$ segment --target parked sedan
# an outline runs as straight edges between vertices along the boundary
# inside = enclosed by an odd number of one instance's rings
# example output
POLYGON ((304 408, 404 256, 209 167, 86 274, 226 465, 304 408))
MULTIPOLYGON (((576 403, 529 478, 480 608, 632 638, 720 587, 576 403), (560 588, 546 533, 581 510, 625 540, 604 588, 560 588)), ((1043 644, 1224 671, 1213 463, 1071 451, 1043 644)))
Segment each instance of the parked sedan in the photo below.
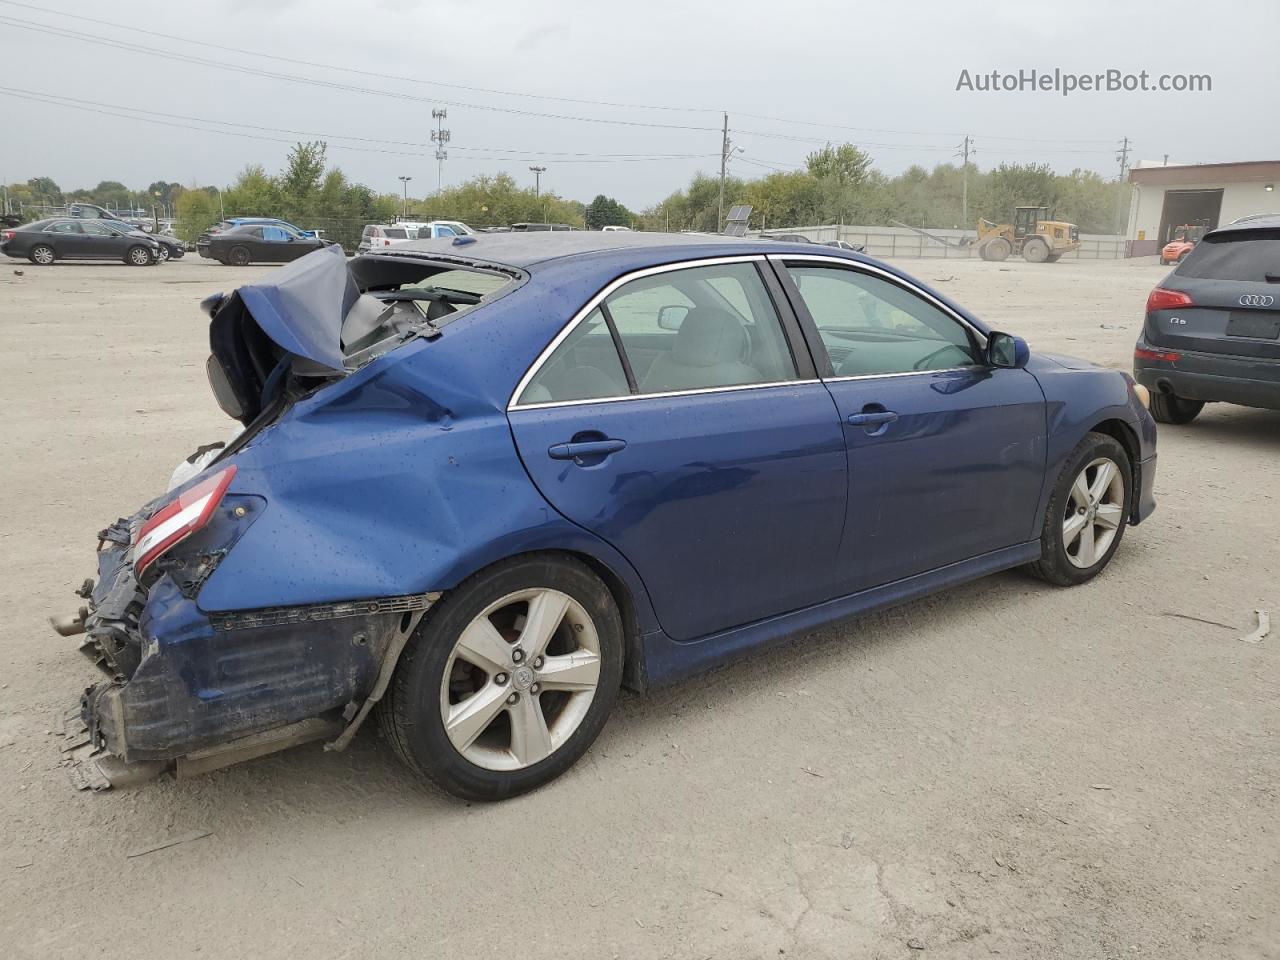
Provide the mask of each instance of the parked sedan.
POLYGON ((149 233, 134 225, 125 222, 102 219, 97 222, 120 235, 153 239, 157 245, 157 257, 159 262, 164 262, 171 259, 179 259, 185 255, 185 249, 182 243, 178 238, 164 234, 154 233, 149 233))
POLYGON ((199 249, 202 256, 219 261, 225 265, 245 265, 255 262, 279 263, 290 262, 323 247, 332 245, 332 242, 279 225, 271 224, 246 224, 228 229, 212 236, 199 249))
POLYGON ((99 260, 122 260, 130 265, 143 266, 159 262, 160 248, 155 239, 138 231, 124 229, 112 221, 54 218, 34 222, 14 229, 0 231, 0 252, 12 257, 25 257, 38 265, 49 265, 58 260, 76 259, 99 260))
POLYGON ((860 255, 816 246, 710 236, 579 232, 532 239, 516 233, 416 242, 348 263, 337 248, 317 252, 257 284, 210 298, 210 383, 220 408, 244 429, 229 445, 194 456, 175 488, 105 530, 83 613, 54 622, 62 634, 87 632, 83 647, 111 677, 87 691, 71 719, 82 784, 99 787, 174 765, 187 775, 313 738, 342 750, 376 706, 384 734, 413 771, 463 798, 502 799, 548 782, 580 758, 604 725, 623 683, 642 692, 733 660, 791 635, 1017 566, 1061 587, 1084 584, 1107 567, 1128 527, 1151 514, 1156 434, 1140 388, 1124 373, 1039 353, 898 270, 860 255))

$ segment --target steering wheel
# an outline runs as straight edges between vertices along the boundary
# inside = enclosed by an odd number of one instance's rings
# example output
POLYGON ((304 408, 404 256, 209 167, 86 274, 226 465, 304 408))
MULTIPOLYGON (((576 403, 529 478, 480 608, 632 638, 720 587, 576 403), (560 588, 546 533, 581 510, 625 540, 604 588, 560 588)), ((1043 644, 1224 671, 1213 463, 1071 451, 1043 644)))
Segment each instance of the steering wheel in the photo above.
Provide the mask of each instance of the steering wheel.
POLYGON ((954 351, 961 352, 958 347, 952 344, 948 344, 922 357, 913 364, 913 370, 920 370, 931 369, 928 365, 934 358, 949 351, 954 351))

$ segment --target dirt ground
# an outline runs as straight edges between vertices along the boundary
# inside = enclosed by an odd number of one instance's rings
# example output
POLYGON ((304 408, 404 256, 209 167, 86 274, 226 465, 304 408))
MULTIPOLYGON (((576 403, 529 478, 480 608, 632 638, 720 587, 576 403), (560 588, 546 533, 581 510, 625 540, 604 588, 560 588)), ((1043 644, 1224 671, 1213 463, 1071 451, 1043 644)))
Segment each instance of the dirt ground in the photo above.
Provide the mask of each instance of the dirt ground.
MULTIPOLYGON (((1162 428, 1154 518, 1129 532, 1110 570, 1087 587, 1060 591, 1011 572, 813 636, 646 699, 628 694, 585 761, 549 788, 501 805, 464 805, 413 783, 369 725, 346 755, 324 754, 316 744, 180 784, 167 777, 131 792, 75 793, 59 765, 52 721, 94 677, 72 642, 53 635, 44 618, 76 608, 72 589, 93 572, 94 533, 160 492, 177 460, 227 429, 204 380, 205 323, 196 302, 270 268, 226 269, 193 258, 152 268, 0 262, 0 385, 9 454, 0 465, 0 603, 0 955, 7 957, 215 957, 898 958, 1214 958, 1280 957, 1279 630, 1256 646, 1240 642, 1261 606, 1280 616, 1279 413, 1214 406, 1191 426, 1162 428), (131 856, 162 842, 208 833, 162 850, 131 856)), ((995 324, 1044 348, 1127 369, 1145 295, 1165 271, 1151 262, 901 262, 995 324)))

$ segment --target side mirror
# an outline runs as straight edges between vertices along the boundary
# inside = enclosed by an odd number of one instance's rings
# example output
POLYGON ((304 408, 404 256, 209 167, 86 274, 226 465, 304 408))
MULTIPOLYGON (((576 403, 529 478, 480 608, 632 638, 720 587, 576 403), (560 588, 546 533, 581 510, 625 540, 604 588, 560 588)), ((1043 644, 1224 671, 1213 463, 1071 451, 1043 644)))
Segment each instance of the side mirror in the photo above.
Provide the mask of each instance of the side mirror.
POLYGON ((680 305, 669 305, 660 308, 658 315, 658 324, 661 329, 671 331, 678 331, 689 312, 690 308, 680 305))
POLYGON ((992 331, 989 335, 987 346, 987 362, 991 367, 1020 369, 1026 366, 1030 356, 1029 346, 1022 338, 1005 333, 992 331))

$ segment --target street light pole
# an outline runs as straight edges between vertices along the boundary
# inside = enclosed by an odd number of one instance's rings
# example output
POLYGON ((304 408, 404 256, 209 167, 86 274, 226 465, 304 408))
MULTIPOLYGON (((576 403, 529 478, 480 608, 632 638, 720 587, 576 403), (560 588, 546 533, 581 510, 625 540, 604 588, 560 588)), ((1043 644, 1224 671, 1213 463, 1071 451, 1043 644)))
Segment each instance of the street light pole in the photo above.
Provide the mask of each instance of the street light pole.
POLYGON ((397 177, 402 182, 404 191, 404 198, 402 208, 402 219, 407 219, 407 184, 413 178, 410 176, 402 176, 397 177))
POLYGON ((548 169, 544 166, 530 166, 529 170, 535 173, 535 198, 540 197, 540 175, 548 169))

